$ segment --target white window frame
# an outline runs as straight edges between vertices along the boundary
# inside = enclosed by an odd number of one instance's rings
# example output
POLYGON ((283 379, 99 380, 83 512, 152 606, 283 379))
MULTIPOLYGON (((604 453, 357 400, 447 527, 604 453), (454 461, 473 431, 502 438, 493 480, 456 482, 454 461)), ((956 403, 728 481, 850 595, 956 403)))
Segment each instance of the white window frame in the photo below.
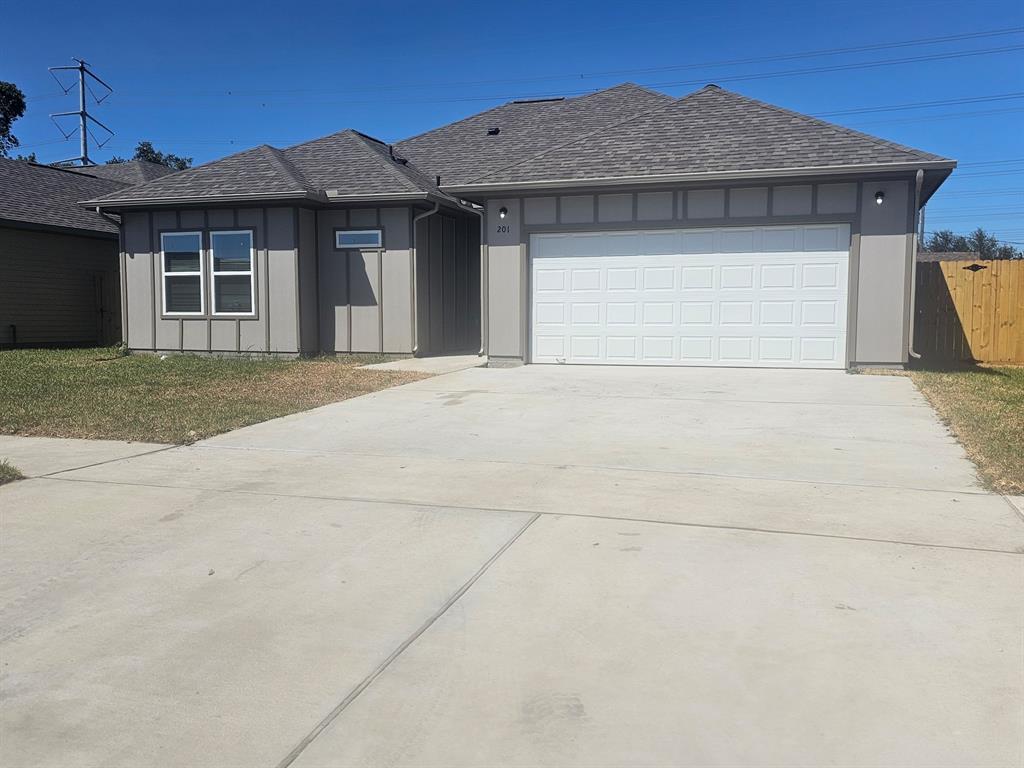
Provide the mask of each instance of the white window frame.
POLYGON ((170 231, 160 233, 161 243, 161 250, 160 254, 161 270, 162 308, 164 316, 179 317, 188 317, 205 316, 205 281, 203 265, 204 261, 203 231, 170 231), (177 272, 168 272, 166 262, 165 237, 194 235, 199 237, 199 271, 177 272), (200 281, 200 310, 195 312, 168 311, 168 277, 194 277, 199 275, 200 281))
POLYGON ((237 230, 209 230, 209 238, 208 259, 211 278, 210 298, 211 302, 211 315, 223 317, 252 317, 256 316, 255 267, 256 260, 255 253, 255 238, 253 229, 241 229, 237 230), (250 244, 249 252, 250 266, 248 271, 231 270, 227 271, 219 271, 215 270, 214 237, 218 235, 238 235, 245 234, 249 236, 250 244), (248 276, 250 284, 250 302, 251 310, 247 312, 239 312, 217 311, 216 281, 219 276, 248 276))
POLYGON ((383 230, 380 227, 371 229, 335 229, 335 250, 381 250, 383 247, 383 230), (340 242, 341 235, 353 235, 372 234, 377 236, 377 241, 375 245, 345 245, 340 242))

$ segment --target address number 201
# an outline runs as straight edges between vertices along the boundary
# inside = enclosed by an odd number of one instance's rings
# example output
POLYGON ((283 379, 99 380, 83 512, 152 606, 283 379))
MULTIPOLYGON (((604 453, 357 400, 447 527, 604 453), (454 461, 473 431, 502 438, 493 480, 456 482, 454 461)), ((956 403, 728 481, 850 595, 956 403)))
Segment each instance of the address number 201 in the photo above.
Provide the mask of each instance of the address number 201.
POLYGON ((498 224, 496 227, 496 232, 500 234, 505 234, 511 232, 511 228, 509 224, 498 224))

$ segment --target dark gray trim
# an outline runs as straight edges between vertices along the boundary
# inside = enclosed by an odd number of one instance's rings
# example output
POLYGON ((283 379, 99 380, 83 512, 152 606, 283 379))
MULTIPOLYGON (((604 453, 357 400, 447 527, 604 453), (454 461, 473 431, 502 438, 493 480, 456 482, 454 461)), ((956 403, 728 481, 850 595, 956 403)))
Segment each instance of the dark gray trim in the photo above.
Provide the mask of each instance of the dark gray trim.
POLYGON ((79 204, 88 207, 114 210, 124 208, 173 208, 188 205, 199 207, 231 203, 245 203, 251 206, 260 207, 264 201, 287 201, 299 199, 307 199, 321 201, 326 200, 322 196, 304 191, 282 193, 270 193, 264 192, 242 195, 204 196, 187 196, 172 198, 110 199, 103 199, 80 201, 79 204))
POLYGON ((270 273, 268 236, 269 230, 267 208, 260 208, 262 223, 262 240, 264 260, 264 265, 266 269, 267 289, 265 292, 265 349, 267 353, 271 353, 271 334, 270 299, 271 291, 269 287, 269 277, 270 273))
POLYGON ((302 329, 301 306, 300 275, 300 217, 298 208, 292 208, 293 222, 293 248, 294 270, 295 306, 296 322, 296 349, 301 355, 302 351, 302 329))
POLYGON ((521 191, 557 191, 563 194, 581 194, 575 191, 570 193, 566 191, 618 186, 633 187, 661 184, 686 184, 690 182, 709 182, 718 181, 749 186, 751 181, 772 182, 807 177, 823 178, 855 175, 861 177, 868 174, 916 173, 917 169, 950 170, 956 167, 956 161, 945 160, 898 163, 864 164, 837 166, 758 169, 621 177, 603 177, 584 179, 555 179, 535 181, 452 185, 443 188, 444 192, 470 198, 475 193, 490 196, 515 196, 521 191))
POLYGON ((157 259, 162 258, 162 254, 158 255, 154 249, 154 239, 153 234, 154 222, 153 211, 147 211, 147 224, 149 245, 150 283, 152 304, 151 309, 152 337, 152 349, 157 349, 157 318, 161 315, 163 307, 162 286, 160 286, 161 294, 160 304, 156 304, 156 284, 157 280, 156 263, 157 259))

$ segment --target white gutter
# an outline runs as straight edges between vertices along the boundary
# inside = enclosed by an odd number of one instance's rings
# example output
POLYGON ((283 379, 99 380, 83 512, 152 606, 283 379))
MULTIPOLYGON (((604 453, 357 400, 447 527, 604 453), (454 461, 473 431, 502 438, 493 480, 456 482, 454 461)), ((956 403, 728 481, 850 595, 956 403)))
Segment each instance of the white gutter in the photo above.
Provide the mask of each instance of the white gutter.
POLYGON ((655 174, 654 175, 537 180, 533 181, 468 184, 445 186, 443 191, 453 194, 540 189, 555 187, 595 187, 619 185, 639 185, 683 182, 756 179, 874 173, 887 173, 926 170, 951 170, 956 167, 956 161, 942 160, 926 162, 846 165, 721 171, 693 173, 655 174))
POLYGON ((908 352, 910 356, 919 360, 922 356, 914 350, 915 317, 916 311, 916 268, 919 244, 918 237, 918 223, 922 213, 919 207, 924 176, 924 169, 919 169, 916 174, 915 185, 914 212, 915 210, 914 231, 912 239, 912 257, 910 283, 910 307, 908 352))

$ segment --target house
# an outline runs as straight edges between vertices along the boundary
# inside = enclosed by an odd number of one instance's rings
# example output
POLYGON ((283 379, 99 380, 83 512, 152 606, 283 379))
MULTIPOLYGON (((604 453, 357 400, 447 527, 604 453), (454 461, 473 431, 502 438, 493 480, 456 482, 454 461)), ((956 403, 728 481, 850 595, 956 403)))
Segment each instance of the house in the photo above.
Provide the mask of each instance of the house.
POLYGON ((140 161, 82 168, 58 168, 17 160, 0 159, 0 346, 76 346, 117 343, 121 339, 118 218, 81 207, 79 201, 152 180, 171 171, 165 167, 140 161))
POLYGON ((282 150, 263 145, 218 161, 93 199, 87 205, 122 215, 125 339, 132 350, 295 354, 376 352, 422 355, 481 350, 494 366, 528 363, 764 366, 831 368, 906 364, 911 333, 915 230, 919 210, 955 167, 955 162, 760 102, 711 85, 678 99, 628 83, 578 98, 515 101, 391 145, 349 130, 282 150))

